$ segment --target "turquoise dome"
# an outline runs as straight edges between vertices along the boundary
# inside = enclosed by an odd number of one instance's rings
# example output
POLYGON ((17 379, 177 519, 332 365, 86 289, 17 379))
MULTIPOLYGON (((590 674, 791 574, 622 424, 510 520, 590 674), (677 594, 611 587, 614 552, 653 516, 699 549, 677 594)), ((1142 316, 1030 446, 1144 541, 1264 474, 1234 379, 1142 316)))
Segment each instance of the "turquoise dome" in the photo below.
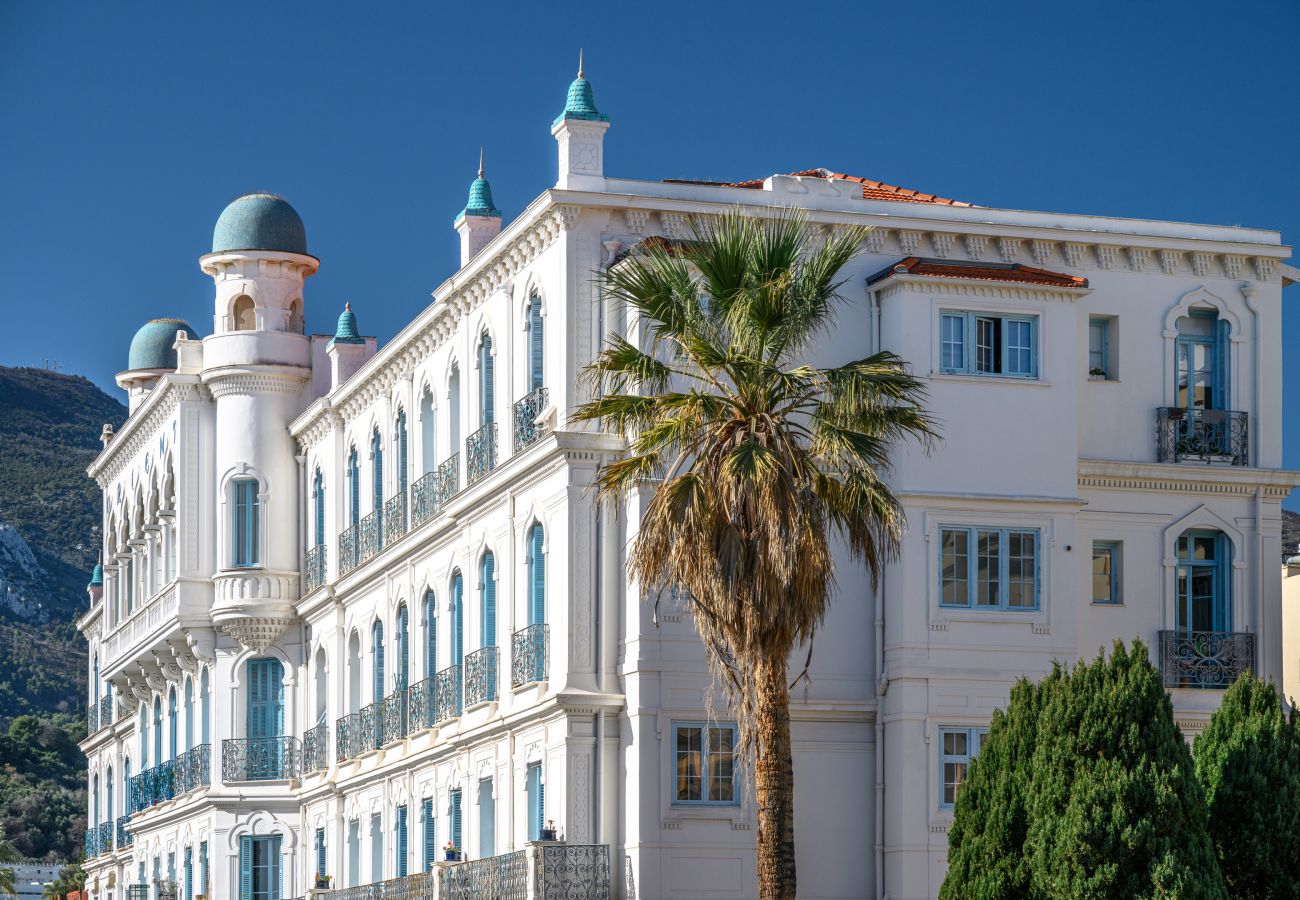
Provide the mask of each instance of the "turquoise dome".
POLYGON ((103 569, 102 564, 97 563, 94 568, 89 582, 87 586, 87 590, 97 587, 102 587, 103 583, 103 569))
POLYGON ((466 208, 462 211, 461 216, 473 216, 500 217, 501 213, 494 205, 490 184, 480 172, 470 187, 466 208))
POLYGON ((147 369, 175 369, 177 365, 177 355, 173 347, 178 331, 185 331, 187 339, 197 339, 197 333, 184 321, 174 318, 158 318, 148 322, 137 331, 131 342, 128 357, 127 371, 147 369))
POLYGON ((566 119, 573 119, 608 122, 610 117, 599 112, 594 101, 594 94, 590 84, 581 72, 569 87, 564 112, 555 120, 557 124, 566 119))
POLYGON ((356 318, 348 302, 338 320, 334 337, 329 343, 332 345, 336 343, 351 344, 364 344, 365 340, 359 335, 356 318))
POLYGON ((300 216, 286 200, 271 193, 251 193, 233 200, 221 214, 214 229, 212 253, 241 250, 264 250, 308 254, 305 227, 300 216))

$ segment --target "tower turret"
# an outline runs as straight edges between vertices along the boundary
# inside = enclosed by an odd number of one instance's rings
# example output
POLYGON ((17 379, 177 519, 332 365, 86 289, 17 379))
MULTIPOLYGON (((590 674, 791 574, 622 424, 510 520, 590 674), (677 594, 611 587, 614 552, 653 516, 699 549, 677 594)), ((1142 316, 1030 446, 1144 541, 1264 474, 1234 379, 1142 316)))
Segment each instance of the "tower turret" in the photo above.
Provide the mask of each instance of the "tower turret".
POLYGON ((559 160, 558 189, 603 190, 605 186, 603 167, 604 158, 603 145, 604 136, 610 125, 609 117, 597 109, 591 84, 585 79, 581 51, 577 77, 569 87, 564 110, 554 121, 551 132, 558 142, 559 160))
POLYGON ((186 322, 176 318, 164 317, 151 320, 143 325, 133 336, 128 353, 127 368, 115 376, 116 383, 127 392, 129 413, 134 413, 136 409, 149 395, 163 374, 176 370, 178 363, 178 355, 175 348, 177 340, 195 340, 197 335, 186 322))
POLYGON ((466 206, 454 220, 454 226, 461 239, 460 263, 462 267, 481 251, 500 231, 502 223, 501 213, 494 205, 490 185, 484 174, 483 155, 481 150, 477 177, 471 185, 466 206))

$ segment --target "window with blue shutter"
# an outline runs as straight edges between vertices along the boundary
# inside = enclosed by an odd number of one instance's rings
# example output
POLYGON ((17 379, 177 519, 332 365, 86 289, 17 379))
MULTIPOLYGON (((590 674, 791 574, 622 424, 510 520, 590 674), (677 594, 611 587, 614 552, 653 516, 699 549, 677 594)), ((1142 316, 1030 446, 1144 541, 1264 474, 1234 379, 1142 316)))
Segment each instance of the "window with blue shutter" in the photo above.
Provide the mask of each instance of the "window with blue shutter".
POLYGON ((492 341, 489 335, 484 334, 481 339, 479 350, 480 389, 480 428, 494 422, 494 380, 492 346, 492 341))
POLYGON ((371 448, 372 468, 372 511, 381 512, 383 504, 383 459, 382 438, 379 430, 376 426, 372 434, 371 448))
POLYGON ((401 493, 405 495, 408 485, 408 447, 406 414, 404 409, 399 409, 396 421, 396 432, 398 476, 398 486, 401 493))
POLYGON ((184 896, 185 900, 192 900, 193 896, 193 849, 191 845, 184 848, 184 896))
POLYGON ((940 315, 939 341, 941 370, 948 373, 956 373, 1034 378, 1038 376, 1037 316, 997 315, 944 309, 940 315))
POLYGON ((533 841, 539 840, 544 822, 544 802, 542 794, 541 767, 540 762, 528 765, 526 777, 526 801, 528 821, 527 832, 528 840, 533 841))
POLYGON ((385 664, 384 655, 384 638, 382 621, 375 621, 372 630, 373 685, 373 702, 382 702, 384 695, 385 664))
POLYGON ((409 874, 408 835, 408 806, 399 804, 396 809, 396 877, 403 878, 409 874))
POLYGON ((426 677, 431 677, 437 673, 436 632, 436 599, 433 591, 427 591, 424 604, 425 612, 425 673, 426 677))
POLYGON ((371 861, 371 882, 378 882, 384 880, 382 864, 383 846, 381 823, 381 816, 378 812, 371 816, 370 833, 371 861))
POLYGON ((175 760, 178 754, 178 733, 179 729, 177 696, 174 686, 169 690, 169 759, 175 760))
POLYGON ((259 565, 259 526, 260 506, 258 481, 251 479, 237 479, 232 483, 233 503, 232 530, 232 565, 236 567, 252 567, 259 565))
POLYGON ((315 838, 316 874, 319 877, 327 874, 327 868, 325 836, 325 828, 317 828, 315 838))
POLYGON ((185 683, 184 716, 185 720, 185 750, 194 748, 194 726, 193 679, 186 676, 185 683))
POLYGON ((529 544, 529 625, 543 624, 546 620, 545 613, 545 576, 544 531, 540 523, 535 523, 531 530, 529 544))
POLYGON ((397 622, 397 650, 399 654, 396 689, 405 690, 409 685, 409 617, 408 608, 404 602, 398 607, 397 622))
POLYGON ((141 772, 148 768, 148 761, 149 757, 148 753, 149 739, 148 717, 146 707, 142 705, 140 710, 139 719, 140 745, 141 772))
POLYGON ((252 900, 253 894, 253 846, 255 839, 249 836, 242 836, 240 840, 239 865, 239 900, 252 900))
POLYGON ((208 869, 208 845, 206 841, 202 841, 199 846, 199 881, 200 893, 206 896, 211 896, 208 889, 209 870, 208 869))
POLYGON ((496 646, 496 590, 494 557, 491 552, 485 552, 482 558, 480 575, 481 579, 481 647, 496 646))
POLYGON ((450 839, 454 848, 458 850, 462 849, 462 793, 460 789, 450 791, 450 839))
POLYGON ((451 650, 453 666, 460 666, 463 661, 463 581, 460 571, 458 570, 453 574, 451 591, 452 611, 452 643, 451 650))
POLYGON ((493 793, 493 779, 480 780, 478 790, 479 843, 478 852, 478 858, 487 858, 495 855, 495 799, 493 793))
POLYGON ((434 803, 433 798, 425 798, 422 802, 421 816, 422 820, 422 838, 423 842, 422 865, 422 871, 429 871, 434 865, 436 861, 437 846, 436 833, 436 824, 434 814, 434 803))
POLYGON ((360 478, 358 453, 354 445, 350 452, 348 461, 349 491, 349 509, 350 527, 358 527, 360 520, 360 478))
POLYGON ((160 764, 164 761, 163 754, 163 737, 161 703, 161 699, 155 696, 153 707, 154 754, 156 764, 160 764))
POLYGON ((544 384, 543 358, 544 348, 544 330, 540 298, 535 292, 530 299, 528 318, 529 342, 529 386, 530 392, 541 388, 544 384))
POLYGON ((348 858, 347 886, 354 887, 360 884, 360 823, 358 819, 351 819, 348 824, 347 848, 348 858))
POLYGON ((320 546, 325 544, 325 506, 326 498, 322 471, 317 467, 314 478, 315 546, 320 546))
POLYGON ((210 690, 208 669, 204 667, 201 673, 200 680, 200 710, 201 742, 204 746, 210 743, 209 730, 210 690))

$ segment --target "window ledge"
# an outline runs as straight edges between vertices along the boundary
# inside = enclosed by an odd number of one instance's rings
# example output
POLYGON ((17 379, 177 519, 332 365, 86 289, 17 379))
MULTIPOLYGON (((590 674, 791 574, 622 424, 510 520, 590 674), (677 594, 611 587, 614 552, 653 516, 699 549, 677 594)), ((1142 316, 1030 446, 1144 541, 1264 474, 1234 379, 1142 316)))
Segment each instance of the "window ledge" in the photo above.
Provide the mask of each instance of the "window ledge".
POLYGON ((937 614, 931 621, 931 630, 947 630, 950 625, 956 623, 984 623, 999 624, 1018 623, 1032 625, 1037 629, 1046 625, 1046 615, 1041 605, 1039 608, 1016 611, 1004 610, 972 611, 959 608, 940 607, 937 614))
POLYGON ((989 375, 954 373, 938 371, 932 371, 929 377, 931 381, 961 383, 972 384, 1011 385, 1028 386, 1048 388, 1052 386, 1051 382, 1040 378, 997 375, 989 375))

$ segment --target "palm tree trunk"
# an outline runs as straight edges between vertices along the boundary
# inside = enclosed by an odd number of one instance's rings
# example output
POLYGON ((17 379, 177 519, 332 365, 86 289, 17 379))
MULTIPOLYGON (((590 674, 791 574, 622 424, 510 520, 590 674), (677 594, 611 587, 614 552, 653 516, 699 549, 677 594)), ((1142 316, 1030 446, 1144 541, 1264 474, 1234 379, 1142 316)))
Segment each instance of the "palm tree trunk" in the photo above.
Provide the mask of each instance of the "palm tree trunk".
POLYGON ((788 692, 785 658, 781 657, 761 662, 757 667, 756 678, 758 690, 755 734, 756 760, 755 771, 759 821, 757 848, 757 866, 760 900, 793 900, 796 896, 796 878, 793 806, 794 792, 788 692))

